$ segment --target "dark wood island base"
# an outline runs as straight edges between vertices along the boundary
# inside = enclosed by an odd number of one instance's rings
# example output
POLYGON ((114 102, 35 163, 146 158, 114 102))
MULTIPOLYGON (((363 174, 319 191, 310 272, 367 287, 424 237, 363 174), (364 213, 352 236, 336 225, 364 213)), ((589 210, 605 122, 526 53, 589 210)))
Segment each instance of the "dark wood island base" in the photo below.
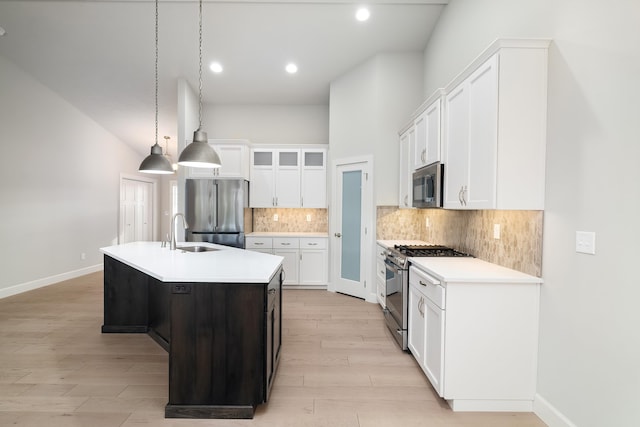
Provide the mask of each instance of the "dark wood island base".
POLYGON ((258 405, 267 401, 279 361, 281 342, 281 311, 282 267, 278 268, 269 283, 168 283, 160 281, 105 254, 104 261, 104 318, 103 333, 147 333, 169 353, 169 401, 165 409, 165 418, 224 418, 251 419, 258 405))

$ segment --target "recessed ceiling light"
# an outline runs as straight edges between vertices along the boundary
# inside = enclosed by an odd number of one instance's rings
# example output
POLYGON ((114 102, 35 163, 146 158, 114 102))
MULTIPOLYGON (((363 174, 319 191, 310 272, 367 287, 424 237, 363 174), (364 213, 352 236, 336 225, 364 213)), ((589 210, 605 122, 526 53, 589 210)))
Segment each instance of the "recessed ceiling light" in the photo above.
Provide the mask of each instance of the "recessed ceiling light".
POLYGON ((223 69, 222 65, 218 62, 212 62, 210 65, 210 70, 215 73, 220 73, 224 70, 223 69))
POLYGON ((370 16, 370 11, 366 8, 361 8, 359 9, 358 9, 355 16, 357 20, 362 22, 368 20, 370 16))
POLYGON ((285 68, 288 73, 291 74, 295 74, 298 70, 298 69, 297 65, 293 63, 288 63, 285 68))

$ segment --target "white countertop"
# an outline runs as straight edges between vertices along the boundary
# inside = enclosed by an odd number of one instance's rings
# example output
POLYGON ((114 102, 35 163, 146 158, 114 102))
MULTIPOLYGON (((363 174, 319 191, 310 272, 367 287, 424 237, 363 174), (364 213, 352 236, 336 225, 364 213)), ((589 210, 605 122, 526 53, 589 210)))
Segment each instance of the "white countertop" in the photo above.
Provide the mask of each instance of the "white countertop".
POLYGON ((543 283, 541 278, 533 276, 488 262, 476 258, 458 257, 409 257, 411 264, 447 283, 543 283))
POLYGON ((323 232, 252 232, 245 235, 245 237, 316 237, 327 238, 329 233, 323 232))
POLYGON ((176 246, 205 246, 220 249, 216 251, 194 253, 177 250, 170 250, 169 247, 162 248, 160 242, 135 242, 126 244, 100 248, 103 253, 163 282, 214 282, 237 283, 268 283, 283 261, 283 257, 214 244, 195 242, 181 242, 176 246))
POLYGON ((421 240, 377 240, 377 243, 387 249, 392 248, 396 245, 428 245, 430 244, 426 242, 421 240))

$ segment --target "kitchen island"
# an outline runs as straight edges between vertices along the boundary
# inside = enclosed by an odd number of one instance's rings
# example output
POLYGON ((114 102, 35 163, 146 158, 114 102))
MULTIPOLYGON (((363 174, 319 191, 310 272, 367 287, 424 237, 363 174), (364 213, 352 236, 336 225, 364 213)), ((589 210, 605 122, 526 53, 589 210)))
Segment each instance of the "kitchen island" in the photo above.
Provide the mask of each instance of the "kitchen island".
POLYGON ((252 418, 257 405, 267 401, 279 360, 281 341, 281 307, 282 257, 206 243, 183 243, 184 249, 171 250, 157 242, 134 242, 100 249, 104 254, 104 316, 103 333, 147 333, 169 353, 169 400, 165 409, 165 418, 252 418), (197 245, 202 252, 191 252, 197 245))

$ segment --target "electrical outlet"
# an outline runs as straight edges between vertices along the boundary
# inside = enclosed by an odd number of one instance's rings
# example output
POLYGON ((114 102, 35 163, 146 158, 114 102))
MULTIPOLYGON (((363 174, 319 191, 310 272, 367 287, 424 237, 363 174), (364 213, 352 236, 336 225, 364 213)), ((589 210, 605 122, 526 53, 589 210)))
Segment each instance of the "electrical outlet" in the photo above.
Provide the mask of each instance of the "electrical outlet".
POLYGON ((81 256, 81 260, 85 260, 86 258, 86 253, 82 252, 80 258, 81 256))
POLYGON ((279 218, 278 214, 274 214, 273 217, 273 221, 277 222, 279 219, 279 218))
POLYGON ((306 220, 307 222, 311 222, 311 214, 307 214, 306 216, 306 220))
POLYGON ((430 226, 430 219, 431 218, 427 217, 425 219, 425 225, 428 229, 430 226))
POLYGON ((576 231, 576 252, 580 253, 591 254, 595 254, 595 232, 576 231))
POLYGON ((493 238, 496 239, 500 239, 501 228, 500 224, 494 224, 493 233, 493 238))

